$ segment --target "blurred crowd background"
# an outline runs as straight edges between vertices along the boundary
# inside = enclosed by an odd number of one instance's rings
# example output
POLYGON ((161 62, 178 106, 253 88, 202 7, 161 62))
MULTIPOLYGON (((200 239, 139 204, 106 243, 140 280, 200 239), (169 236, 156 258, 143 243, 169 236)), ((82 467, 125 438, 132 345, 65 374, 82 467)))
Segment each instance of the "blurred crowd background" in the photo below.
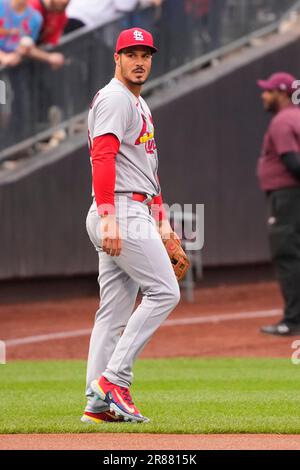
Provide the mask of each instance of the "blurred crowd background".
MULTIPOLYGON (((6 85, 6 102, 0 106, 0 152, 41 133, 85 112, 94 93, 109 80, 113 72, 113 55, 116 38, 120 30, 137 26, 152 31, 160 52, 155 58, 151 79, 158 78, 179 67, 184 66, 240 38, 276 21, 296 1, 292 0, 0 0, 0 81, 6 85)), ((51 142, 57 145, 66 135, 61 130, 51 142)))
MULTIPOLYGON (((159 32, 162 22, 165 29, 172 28, 182 37, 182 33, 188 31, 193 37, 193 41, 203 50, 214 42, 214 46, 218 46, 218 26, 227 1, 232 9, 238 8, 244 16, 244 21, 250 22, 254 11, 256 16, 267 20, 274 19, 277 12, 283 8, 289 3, 284 0, 273 0, 269 2, 257 0, 253 2, 229 0, 0 0, 0 65, 5 66, 16 66, 26 57, 46 62, 54 69, 62 67, 66 61, 63 55, 55 52, 47 53, 43 52, 42 46, 50 45, 54 47, 60 43, 62 36, 67 35, 83 27, 98 27, 113 22, 123 16, 119 22, 120 28, 128 28, 137 26, 154 30, 154 34, 159 32), (150 13, 146 15, 140 11, 148 7, 153 7, 150 13)), ((116 33, 117 24, 112 30, 116 33)))

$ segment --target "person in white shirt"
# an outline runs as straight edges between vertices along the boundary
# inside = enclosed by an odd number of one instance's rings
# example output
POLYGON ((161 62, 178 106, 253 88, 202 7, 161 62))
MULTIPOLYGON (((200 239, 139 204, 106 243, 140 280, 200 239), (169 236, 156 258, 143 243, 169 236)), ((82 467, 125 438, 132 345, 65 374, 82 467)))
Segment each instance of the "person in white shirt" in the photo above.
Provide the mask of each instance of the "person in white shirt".
POLYGON ((128 13, 134 11, 137 7, 159 6, 162 2, 162 0, 83 0, 72 0, 67 9, 67 15, 69 19, 65 32, 68 33, 73 31, 83 26, 93 27, 102 25, 114 21, 123 13, 128 13))

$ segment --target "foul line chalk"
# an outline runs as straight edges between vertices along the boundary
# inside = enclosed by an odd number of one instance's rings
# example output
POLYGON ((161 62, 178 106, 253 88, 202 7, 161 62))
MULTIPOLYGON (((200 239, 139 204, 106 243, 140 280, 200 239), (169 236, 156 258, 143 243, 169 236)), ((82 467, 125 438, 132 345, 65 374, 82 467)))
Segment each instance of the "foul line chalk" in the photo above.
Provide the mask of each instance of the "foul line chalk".
MULTIPOLYGON (((160 328, 178 326, 186 326, 200 324, 212 324, 230 321, 245 320, 259 318, 275 317, 281 314, 283 310, 276 309, 271 310, 267 310, 247 312, 239 312, 232 314, 218 314, 204 315, 193 317, 179 319, 169 320, 162 324, 160 328)), ((6 347, 10 347, 44 342, 55 340, 64 339, 87 336, 91 334, 91 329, 80 329, 82 330, 77 330, 53 333, 26 337, 7 340, 5 341, 6 347)))

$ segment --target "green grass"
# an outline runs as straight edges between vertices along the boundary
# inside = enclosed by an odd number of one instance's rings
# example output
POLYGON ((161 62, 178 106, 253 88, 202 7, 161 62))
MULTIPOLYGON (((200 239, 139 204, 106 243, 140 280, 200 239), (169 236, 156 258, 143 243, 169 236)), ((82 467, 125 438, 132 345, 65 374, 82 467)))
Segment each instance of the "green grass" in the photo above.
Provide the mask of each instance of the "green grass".
POLYGON ((151 417, 151 422, 147 424, 118 424, 84 425, 79 420, 85 403, 84 394, 85 362, 81 361, 17 362, 0 365, 0 433, 62 433, 99 432, 196 433, 300 433, 300 366, 292 365, 289 360, 275 359, 192 359, 187 358, 166 360, 140 360, 135 367, 135 384, 132 388, 132 393, 136 403, 145 415, 151 417))

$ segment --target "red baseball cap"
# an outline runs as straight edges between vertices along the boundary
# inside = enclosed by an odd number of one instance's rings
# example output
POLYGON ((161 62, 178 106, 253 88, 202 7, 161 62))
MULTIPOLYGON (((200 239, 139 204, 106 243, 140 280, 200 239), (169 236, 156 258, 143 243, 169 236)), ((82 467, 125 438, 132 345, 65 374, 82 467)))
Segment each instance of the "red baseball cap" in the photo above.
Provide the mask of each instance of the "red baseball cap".
POLYGON ((257 83, 260 88, 264 90, 271 90, 271 91, 275 90, 284 91, 292 95, 296 88, 293 87, 293 83, 297 80, 294 76, 288 73, 284 72, 279 72, 272 75, 266 80, 258 80, 257 83))
POLYGON ((139 45, 145 46, 150 48, 154 54, 158 50, 154 45, 153 35, 149 32, 140 28, 131 28, 133 29, 123 30, 119 36, 116 45, 116 53, 119 53, 123 49, 139 45))

